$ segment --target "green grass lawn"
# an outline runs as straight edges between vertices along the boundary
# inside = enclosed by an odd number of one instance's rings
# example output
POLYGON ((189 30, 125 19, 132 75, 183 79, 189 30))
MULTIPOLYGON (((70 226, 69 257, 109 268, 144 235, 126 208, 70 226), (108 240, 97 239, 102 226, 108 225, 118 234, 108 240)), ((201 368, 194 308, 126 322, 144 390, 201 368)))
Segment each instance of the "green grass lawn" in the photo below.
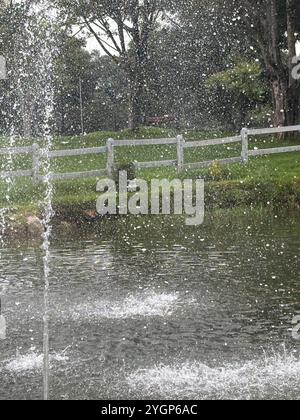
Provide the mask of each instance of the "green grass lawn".
MULTIPOLYGON (((251 190, 251 204, 255 197, 255 189, 261 190, 265 187, 276 186, 299 185, 300 175, 300 153, 295 153, 274 155, 266 157, 251 158, 248 165, 237 164, 220 167, 216 164, 213 168, 190 170, 177 175, 176 168, 164 168, 139 171, 137 175, 147 180, 154 178, 192 178, 203 177, 208 183, 208 188, 211 194, 221 188, 223 194, 232 189, 232 196, 239 189, 245 190, 247 185, 251 190)), ((74 148, 95 147, 104 145, 109 137, 116 139, 174 137, 179 134, 176 130, 152 128, 144 128, 133 135, 127 130, 117 133, 104 132, 91 134, 81 137, 55 138, 53 142, 53 150, 74 148)), ((16 180, 11 185, 4 181, 0 181, 0 204, 2 208, 13 207, 23 212, 37 211, 43 196, 43 185, 33 185, 31 179, 24 178, 16 180)), ((95 203, 97 195, 95 190, 96 184, 96 179, 91 178, 82 180, 70 181, 58 181, 54 183, 54 206, 84 205, 88 203, 95 203)), ((116 149, 116 161, 120 163, 143 162, 147 161, 176 159, 176 145, 163 146, 123 147, 116 149)), ((54 158, 51 162, 51 172, 72 172, 94 170, 105 168, 106 162, 106 154, 75 157, 54 158)), ((226 145, 189 149, 185 149, 185 163, 209 160, 216 160, 228 157, 241 156, 241 144, 226 145)), ((300 137, 282 141, 275 137, 269 136, 250 139, 250 149, 259 148, 279 147, 285 145, 300 144, 300 137)), ((189 141, 223 137, 231 133, 212 133, 184 132, 184 138, 189 141)), ((31 169, 31 157, 22 156, 14 157, 9 168, 20 169, 31 169)), ((0 170, 7 169, 8 161, 7 156, 0 156, 0 170)), ((30 145, 30 140, 21 140, 16 141, 17 146, 30 145)), ((7 145, 7 141, 1 140, 0 147, 7 145)), ((259 196, 261 191, 257 191, 258 203, 262 202, 259 196)), ((267 197, 269 189, 265 191, 267 197)))

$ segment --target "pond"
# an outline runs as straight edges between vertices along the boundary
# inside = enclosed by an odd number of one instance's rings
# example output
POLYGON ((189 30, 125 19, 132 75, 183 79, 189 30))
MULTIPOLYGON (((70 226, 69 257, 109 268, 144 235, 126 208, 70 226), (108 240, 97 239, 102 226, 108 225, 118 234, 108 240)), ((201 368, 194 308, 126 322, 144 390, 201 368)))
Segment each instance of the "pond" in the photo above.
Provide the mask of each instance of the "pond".
MULTIPOLYGON (((56 235, 52 242, 50 267, 51 303, 50 340, 51 350, 50 396, 54 399, 205 399, 300 398, 300 342, 292 337, 292 319, 300 313, 299 251, 300 243, 300 215, 248 212, 237 217, 228 214, 208 218, 204 226, 188 228, 180 220, 160 219, 112 220, 110 228, 105 231, 91 228, 86 234, 70 232, 56 235)), ((11 243, 1 250, 0 292, 3 297, 2 307, 7 323, 7 339, 0 341, 0 399, 42 399, 42 355, 43 303, 42 254, 39 243, 11 243)))

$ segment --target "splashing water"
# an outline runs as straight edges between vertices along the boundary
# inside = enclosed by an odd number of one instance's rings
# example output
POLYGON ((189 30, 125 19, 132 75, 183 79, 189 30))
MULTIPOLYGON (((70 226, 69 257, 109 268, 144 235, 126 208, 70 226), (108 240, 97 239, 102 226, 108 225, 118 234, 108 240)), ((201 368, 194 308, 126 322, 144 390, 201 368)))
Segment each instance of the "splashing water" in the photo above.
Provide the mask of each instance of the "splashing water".
MULTIPOLYGON (((3 190, 4 206, 0 210, 0 260, 2 257, 2 251, 5 246, 5 235, 8 227, 7 218, 10 212, 11 195, 14 179, 11 174, 14 169, 12 149, 17 145, 16 141, 17 139, 15 123, 15 111, 17 107, 16 93, 20 93, 20 88, 22 77, 22 68, 18 65, 23 51, 14 51, 13 58, 8 67, 5 59, 5 70, 7 74, 6 80, 9 80, 10 85, 10 89, 8 89, 7 97, 1 97, 0 106, 5 103, 9 105, 10 109, 10 113, 3 112, 4 137, 6 140, 4 146, 8 151, 3 168, 3 177, 0 178, 2 183, 4 179, 5 187, 3 190)), ((1 332, 4 340, 6 337, 6 321, 4 315, 2 315, 3 307, 0 311, 1 322, 5 327, 5 331, 0 331, 1 332)), ((6 286, 0 283, 0 307, 5 296, 6 286)))
MULTIPOLYGON (((2 249, 4 246, 4 238, 6 227, 5 220, 5 216, 6 210, 5 208, 1 208, 0 211, 0 244, 2 249)), ((1 252, 0 254, 0 259, 1 257, 1 252)))
MULTIPOLYGON (((43 378, 44 400, 49 400, 49 365, 50 361, 49 357, 49 292, 50 286, 49 279, 50 269, 49 265, 50 257, 50 240, 52 228, 51 221, 54 214, 52 205, 53 191, 53 186, 51 180, 51 174, 49 153, 52 147, 52 140, 50 125, 50 120, 53 110, 53 100, 52 59, 53 49, 51 43, 45 43, 41 51, 43 83, 43 97, 45 102, 42 139, 44 139, 44 148, 43 152, 44 162, 43 167, 44 177, 45 195, 43 205, 43 223, 44 227, 43 242, 43 249, 44 253, 43 260, 44 292, 44 311, 43 320, 44 324, 43 339, 43 350, 44 354, 43 363, 43 378)), ((49 20, 49 15, 42 13, 41 18, 43 22, 47 21, 46 39, 52 40, 52 33, 53 29, 51 25, 51 20, 49 20)), ((44 7, 48 5, 46 1, 44 7)))
MULTIPOLYGON (((49 395, 49 291, 50 285, 49 280, 50 266, 49 268, 50 254, 50 239, 52 227, 51 226, 51 220, 53 216, 52 200, 53 194, 53 187, 51 182, 49 153, 51 146, 52 139, 46 130, 47 126, 45 124, 45 130, 46 146, 43 153, 46 155, 45 171, 46 175, 44 179, 46 190, 43 213, 43 223, 44 227, 43 242, 43 249, 44 253, 43 262, 44 286, 44 314, 43 318, 44 324, 43 342, 44 356, 44 399, 48 401, 49 395)), ((51 108, 47 108, 47 117, 50 117, 51 108)))
POLYGON ((80 305, 74 309, 72 315, 73 319, 79 319, 86 318, 90 319, 107 318, 113 319, 124 318, 145 317, 158 316, 162 317, 171 315, 174 310, 179 297, 177 293, 162 293, 160 294, 153 292, 148 295, 135 295, 126 297, 123 301, 117 302, 113 302, 109 300, 98 301, 80 305))
POLYGON ((127 382, 132 389, 154 394, 164 398, 175 398, 216 399, 244 399, 261 398, 265 395, 270 395, 270 390, 276 398, 284 395, 284 388, 294 387, 296 393, 297 392, 300 376, 300 361, 296 356, 284 354, 267 357, 257 360, 244 363, 230 364, 219 367, 210 367, 204 364, 197 362, 188 362, 183 364, 173 365, 161 365, 146 369, 141 369, 131 374, 127 378, 127 382))
POLYGON ((49 2, 45 0, 36 4, 28 5, 23 31, 17 35, 16 43, 17 47, 10 64, 11 70, 10 78, 12 94, 10 98, 12 111, 10 117, 11 123, 10 147, 15 146, 15 132, 13 126, 14 118, 19 124, 19 136, 28 140, 38 136, 43 149, 41 155, 41 165, 40 169, 45 193, 43 200, 40 204, 43 212, 43 224, 44 228, 43 239, 43 249, 44 309, 43 321, 44 325, 43 338, 43 348, 44 352, 43 363, 44 400, 49 398, 49 278, 50 241, 51 231, 51 220, 53 216, 52 202, 53 190, 51 179, 49 152, 52 147, 51 124, 51 118, 53 111, 53 56, 56 51, 55 40, 55 16, 49 2))
MULTIPOLYGON (((21 374, 33 371, 42 371, 44 364, 44 355, 31 352, 33 353, 28 354, 19 356, 13 359, 7 360, 4 366, 3 370, 10 372, 21 374)), ((55 362, 61 363, 68 362, 69 358, 62 354, 54 354, 49 357, 50 364, 53 364, 55 362)))
MULTIPOLYGON (((16 146, 16 139, 14 123, 13 121, 10 123, 9 134, 8 136, 9 140, 8 148, 9 152, 5 161, 5 165, 4 169, 6 174, 5 179, 6 190, 5 191, 5 198, 7 206, 0 209, 0 243, 2 249, 5 244, 4 238, 5 236, 7 225, 6 216, 9 211, 11 191, 14 181, 10 171, 14 171, 14 167, 11 150, 16 146)), ((10 69, 8 72, 8 76, 15 80, 15 78, 12 70, 10 69)), ((12 82, 12 84, 14 89, 17 90, 17 85, 14 86, 12 82)), ((1 257, 1 251, 0 253, 0 259, 1 257)))
MULTIPOLYGON (((16 140, 18 136, 27 140, 38 137, 42 147, 40 172, 45 192, 43 200, 40 204, 43 214, 43 253, 44 307, 43 323, 44 327, 43 334, 43 377, 44 399, 49 399, 49 276, 51 222, 53 215, 52 201, 53 189, 51 178, 49 153, 52 147, 51 124, 51 118, 54 106, 53 78, 54 73, 53 64, 53 57, 57 50, 56 37, 56 16, 50 1, 42 0, 40 2, 31 4, 24 8, 24 23, 21 32, 15 33, 15 52, 9 59, 9 71, 8 76, 10 87, 10 93, 7 99, 10 105, 9 120, 7 124, 9 132, 9 149, 17 145, 16 140), (17 132, 14 121, 16 120, 17 132)), ((5 215, 8 209, 2 209, 0 213, 0 241, 2 245, 5 232, 5 215)), ((14 169, 11 153, 6 162, 6 172, 14 169)), ((6 196, 8 203, 12 181, 9 176, 5 179, 8 185, 6 196)))

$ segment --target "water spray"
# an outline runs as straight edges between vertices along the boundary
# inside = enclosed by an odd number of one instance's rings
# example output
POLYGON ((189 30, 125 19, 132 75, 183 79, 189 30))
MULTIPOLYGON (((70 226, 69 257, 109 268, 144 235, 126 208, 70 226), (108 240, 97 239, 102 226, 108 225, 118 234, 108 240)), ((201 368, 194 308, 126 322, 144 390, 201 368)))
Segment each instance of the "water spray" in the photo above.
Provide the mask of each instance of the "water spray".
POLYGON ((6 339, 6 322, 5 318, 2 314, 2 305, 1 296, 0 299, 0 340, 2 340, 6 339))

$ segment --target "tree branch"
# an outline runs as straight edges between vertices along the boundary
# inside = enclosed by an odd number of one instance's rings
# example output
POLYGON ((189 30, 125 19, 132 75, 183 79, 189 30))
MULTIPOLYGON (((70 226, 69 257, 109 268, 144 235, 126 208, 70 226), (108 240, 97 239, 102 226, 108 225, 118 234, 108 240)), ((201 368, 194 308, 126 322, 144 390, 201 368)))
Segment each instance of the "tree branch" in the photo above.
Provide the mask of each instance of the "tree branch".
POLYGON ((88 20, 84 15, 83 18, 90 32, 92 33, 99 44, 100 46, 106 54, 112 58, 118 65, 119 63, 119 61, 117 57, 109 51, 109 50, 105 45, 105 41, 102 40, 98 34, 93 28, 89 21, 88 20))

